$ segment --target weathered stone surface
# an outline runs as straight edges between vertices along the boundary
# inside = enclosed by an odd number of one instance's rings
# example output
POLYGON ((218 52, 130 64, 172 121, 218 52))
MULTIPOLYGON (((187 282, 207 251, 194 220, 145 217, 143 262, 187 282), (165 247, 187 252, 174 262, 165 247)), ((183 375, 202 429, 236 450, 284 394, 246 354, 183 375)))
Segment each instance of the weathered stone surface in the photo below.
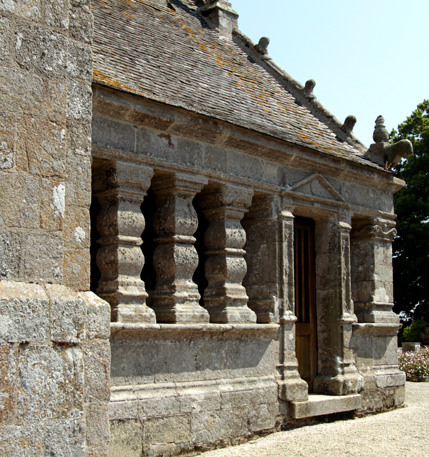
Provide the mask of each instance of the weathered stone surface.
POLYGON ((1 317, 0 328, 0 341, 7 343, 43 343, 50 339, 50 318, 48 305, 49 301, 45 291, 41 286, 33 285, 35 286, 25 288, 18 284, 7 281, 0 281, 0 313, 1 317))
POLYGON ((292 402, 292 417, 299 419, 312 417, 316 416, 332 414, 336 413, 356 410, 360 408, 362 399, 360 395, 337 396, 333 397, 321 395, 310 395, 307 402, 292 402))
POLYGON ((303 417, 349 410, 351 400, 337 395, 362 390, 361 414, 394 408, 404 403, 404 376, 397 368, 396 340, 397 318, 392 312, 391 244, 394 234, 393 193, 403 185, 388 172, 363 157, 363 146, 299 84, 279 69, 265 54, 238 31, 231 35, 232 15, 205 27, 193 1, 184 9, 166 1, 106 2, 99 0, 0 0, 0 454, 5 456, 40 455, 107 457, 110 419, 110 456, 170 456, 218 444, 235 443, 257 433, 273 430, 293 419, 293 401, 303 417), (337 396, 334 401, 306 402, 310 388, 297 372, 303 359, 296 350, 294 217, 313 218, 315 228, 317 343, 314 389, 337 396), (110 305, 87 290, 98 282, 100 296, 112 298, 113 324, 110 305), (101 236, 98 271, 94 263, 97 233, 101 236), (94 43, 92 11, 96 15, 94 43), (98 228, 89 218, 99 218, 98 228), (106 172, 100 186, 100 170, 106 172))
POLYGON ((110 429, 109 457, 121 457, 125 455, 132 457, 141 457, 142 453, 144 437, 142 423, 138 420, 128 420, 126 421, 112 421, 110 429))

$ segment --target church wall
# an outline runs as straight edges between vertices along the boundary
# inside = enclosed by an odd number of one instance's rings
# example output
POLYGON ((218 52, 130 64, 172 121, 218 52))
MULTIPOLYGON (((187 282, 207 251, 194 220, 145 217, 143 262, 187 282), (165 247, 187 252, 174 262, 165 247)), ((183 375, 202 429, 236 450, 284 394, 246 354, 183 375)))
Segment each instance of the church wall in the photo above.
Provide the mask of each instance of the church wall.
POLYGON ((89 291, 89 266, 91 175, 91 144, 92 18, 90 1, 66 1, 56 2, 40 0, 22 1, 1 1, 0 12, 0 309, 0 455, 5 456, 44 455, 103 456, 107 453, 110 350, 109 341, 109 306, 89 291))

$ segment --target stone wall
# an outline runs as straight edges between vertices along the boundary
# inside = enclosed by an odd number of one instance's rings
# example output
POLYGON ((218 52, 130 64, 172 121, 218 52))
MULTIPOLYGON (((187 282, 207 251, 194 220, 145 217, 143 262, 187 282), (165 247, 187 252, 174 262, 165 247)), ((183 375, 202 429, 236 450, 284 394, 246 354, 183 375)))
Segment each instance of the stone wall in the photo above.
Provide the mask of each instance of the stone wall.
POLYGON ((110 309, 104 302, 89 291, 89 226, 91 142, 92 18, 90 1, 80 0, 5 0, 0 3, 0 306, 0 454, 4 456, 37 456, 41 455, 106 456, 108 436, 108 412, 110 359, 109 332, 110 309))
POLYGON ((89 1, 43 1, 37 0, 21 1, 7 0, 0 4, 0 35, 1 39, 0 70, 0 101, 1 105, 0 140, 0 192, 2 196, 0 203, 0 241, 2 248, 0 277, 14 280, 59 283, 86 290, 89 283, 89 248, 90 162, 92 55, 91 51, 92 21, 89 1))

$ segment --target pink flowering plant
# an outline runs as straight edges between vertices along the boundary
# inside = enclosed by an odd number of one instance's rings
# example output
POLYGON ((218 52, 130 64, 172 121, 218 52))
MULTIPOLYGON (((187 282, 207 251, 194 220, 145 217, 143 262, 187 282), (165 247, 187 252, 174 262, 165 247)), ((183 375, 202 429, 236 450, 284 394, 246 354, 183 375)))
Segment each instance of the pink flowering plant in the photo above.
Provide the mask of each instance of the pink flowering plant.
POLYGON ((420 379, 429 376, 429 347, 422 347, 421 349, 414 352, 406 352, 398 354, 398 360, 399 368, 406 373, 407 380, 412 381, 420 379))

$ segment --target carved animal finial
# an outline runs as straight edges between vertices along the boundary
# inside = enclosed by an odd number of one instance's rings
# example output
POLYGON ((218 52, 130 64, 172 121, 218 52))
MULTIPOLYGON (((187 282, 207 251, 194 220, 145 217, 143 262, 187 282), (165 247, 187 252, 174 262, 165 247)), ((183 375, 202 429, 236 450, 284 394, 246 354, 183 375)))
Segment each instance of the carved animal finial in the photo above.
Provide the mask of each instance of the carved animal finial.
POLYGON ((309 98, 314 98, 313 90, 316 84, 316 82, 312 79, 308 79, 310 80, 306 81, 305 86, 303 90, 306 97, 309 98))
POLYGON ((270 42, 270 39, 267 37, 261 37, 257 45, 256 44, 256 48, 261 54, 265 55, 268 54, 268 46, 270 42))
POLYGON ((345 120, 342 126, 343 130, 347 133, 351 133, 357 121, 356 117, 351 115, 349 115, 345 120))
POLYGON ((373 139, 376 143, 387 142, 389 137, 389 135, 387 129, 385 128, 383 116, 379 115, 376 120, 375 123, 375 127, 373 135, 373 139))
POLYGON ((364 156, 370 160, 382 166, 387 170, 395 166, 405 157, 407 157, 413 154, 413 147, 411 142, 407 139, 401 140, 393 144, 388 143, 389 134, 384 124, 384 118, 381 116, 377 116, 373 138, 375 142, 370 147, 364 156))

